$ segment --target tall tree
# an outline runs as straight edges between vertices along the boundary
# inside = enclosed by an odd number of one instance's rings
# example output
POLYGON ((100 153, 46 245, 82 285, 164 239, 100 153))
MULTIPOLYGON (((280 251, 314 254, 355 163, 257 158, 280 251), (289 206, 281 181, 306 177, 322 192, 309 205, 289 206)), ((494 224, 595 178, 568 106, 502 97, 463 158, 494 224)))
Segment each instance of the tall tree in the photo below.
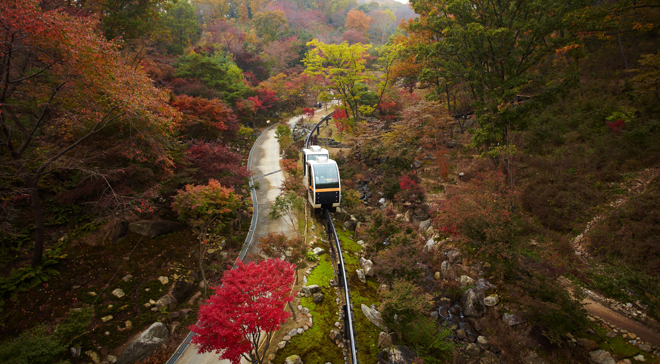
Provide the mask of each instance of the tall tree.
POLYGON ((263 39, 264 43, 269 43, 278 39, 285 35, 289 30, 287 21, 283 11, 279 10, 274 11, 263 11, 254 15, 253 22, 258 35, 263 39))
POLYGON ((356 30, 361 32, 366 33, 370 26, 372 18, 368 17, 365 13, 359 10, 353 9, 347 13, 345 28, 349 30, 356 30))
POLYGON ((7 152, 0 155, 5 179, 20 179, 23 183, 14 187, 16 193, 22 191, 30 195, 35 228, 32 265, 36 266, 41 262, 44 245, 44 216, 39 184, 42 177, 57 169, 83 169, 90 156, 103 152, 114 144, 126 158, 134 158, 166 166, 172 164, 167 149, 173 124, 178 115, 167 103, 167 93, 155 88, 143 70, 126 64, 119 53, 117 44, 106 40, 97 30, 98 22, 92 18, 77 18, 60 11, 43 11, 38 0, 7 0, 0 3, 0 53, 0 146, 7 152))
POLYGON ((198 335, 193 337, 193 342, 199 345, 199 353, 215 352, 220 354, 220 358, 230 360, 232 364, 240 364, 241 356, 252 363, 263 363, 265 353, 268 349, 272 335, 290 315, 284 310, 285 305, 293 300, 291 290, 294 278, 294 266, 279 259, 269 259, 256 264, 252 262, 245 264, 238 260, 236 268, 225 273, 220 286, 213 287, 215 294, 200 307, 197 324, 189 328, 198 335), (265 333, 264 344, 261 350, 259 344, 265 333))
POLYGON ((194 8, 186 1, 178 1, 163 15, 161 20, 162 24, 167 30, 173 41, 168 48, 168 52, 176 54, 183 54, 184 48, 197 41, 200 37, 201 31, 197 21, 194 8))
POLYGON ((101 0, 101 13, 103 16, 101 24, 107 39, 113 39, 117 37, 127 40, 143 37, 150 35, 154 30, 162 9, 170 5, 170 0, 101 0))
MULTIPOLYGON (((568 37, 561 37, 560 32, 565 25, 566 16, 582 5, 580 1, 568 2, 560 0, 517 0, 511 1, 483 0, 412 0, 411 4, 420 17, 408 27, 411 31, 430 34, 436 41, 432 43, 419 45, 418 52, 436 65, 432 68, 425 67, 426 76, 446 78, 459 77, 472 89, 474 100, 473 105, 481 127, 472 141, 487 148, 500 143, 507 143, 509 131, 520 125, 523 116, 536 102, 528 102, 522 105, 515 105, 516 97, 522 90, 531 86, 544 86, 547 80, 537 68, 544 59, 568 41, 568 37), (438 70, 444 74, 438 76, 438 70)), ((436 94, 445 91, 441 85, 436 85, 436 94)), ((558 88, 544 88, 550 92, 558 88)))
POLYGON ((345 43, 334 45, 322 43, 315 39, 307 44, 311 49, 306 55, 304 61, 306 68, 305 73, 312 76, 322 76, 330 82, 326 85, 321 84, 315 85, 321 91, 320 98, 324 100, 330 100, 337 97, 344 103, 344 107, 348 109, 354 121, 358 120, 361 114, 367 114, 373 112, 374 106, 361 104, 360 98, 366 92, 364 82, 375 78, 366 71, 366 52, 372 46, 359 44, 349 45, 345 43))

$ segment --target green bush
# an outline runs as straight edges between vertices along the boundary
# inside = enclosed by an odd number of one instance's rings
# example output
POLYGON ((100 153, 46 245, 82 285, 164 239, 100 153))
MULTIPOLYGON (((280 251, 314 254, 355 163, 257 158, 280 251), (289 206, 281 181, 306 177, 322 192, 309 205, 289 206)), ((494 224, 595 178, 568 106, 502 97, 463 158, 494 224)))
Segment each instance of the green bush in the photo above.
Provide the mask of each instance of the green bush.
MULTIPOLYGON (((3 342, 0 346, 0 362, 8 364, 46 364, 57 363, 58 357, 62 355, 67 349, 70 346, 79 344, 79 340, 90 322, 93 314, 93 310, 90 306, 86 308, 77 310, 70 310, 65 320, 61 323, 52 331, 45 325, 39 325, 25 332, 13 339, 3 342)), ((58 363, 64 363, 63 360, 58 363)))
POLYGON ((406 345, 414 349, 418 356, 423 360, 424 364, 433 364, 450 363, 453 356, 453 344, 448 338, 451 333, 451 329, 437 326, 436 320, 430 317, 419 315, 410 323, 409 328, 402 336, 406 345))

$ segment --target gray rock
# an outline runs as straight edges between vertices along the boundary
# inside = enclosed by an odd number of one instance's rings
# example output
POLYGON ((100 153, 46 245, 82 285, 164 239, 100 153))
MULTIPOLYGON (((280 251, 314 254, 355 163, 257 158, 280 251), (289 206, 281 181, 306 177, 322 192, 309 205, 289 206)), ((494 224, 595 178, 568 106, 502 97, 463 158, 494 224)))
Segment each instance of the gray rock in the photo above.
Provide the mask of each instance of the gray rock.
POLYGON ((125 276, 122 279, 122 281, 126 282, 130 282, 133 278, 133 276, 129 274, 125 276))
POLYGON ((521 317, 517 315, 508 313, 504 313, 502 318, 505 323, 509 326, 515 326, 523 323, 524 322, 521 317))
POLYGON ((277 346, 279 349, 283 349, 286 346, 287 342, 288 341, 282 341, 278 343, 277 346))
POLYGON ((650 353, 652 350, 652 346, 649 344, 640 344, 638 347, 643 351, 648 352, 650 353))
POLYGON ((433 274, 435 275, 433 276, 435 280, 440 280, 441 278, 441 273, 437 271, 433 274))
POLYGON ((325 250, 319 247, 317 247, 312 250, 313 255, 314 254, 317 255, 321 255, 325 253, 325 250))
POLYGON ((475 288, 471 288, 464 293, 461 299, 460 303, 465 317, 481 317, 485 315, 486 311, 486 307, 483 302, 484 300, 484 294, 479 290, 475 288))
POLYGON ((322 291, 321 287, 317 285, 311 285, 309 286, 305 286, 301 288, 300 293, 305 297, 311 297, 314 293, 318 293, 322 291))
POLYGON ((129 229, 129 225, 127 221, 118 221, 113 224, 113 226, 112 231, 110 236, 111 242, 115 243, 116 242, 120 241, 127 236, 129 229))
POLYGON ((466 347, 465 351, 466 353, 469 357, 477 357, 481 355, 481 350, 478 345, 473 343, 469 343, 466 347))
POLYGON ((386 199, 384 198, 380 198, 382 199, 379 199, 378 203, 382 205, 384 205, 386 203, 386 199))
POLYGON ((414 160, 411 165, 411 168, 416 169, 418 169, 422 167, 422 162, 418 160, 414 160))
POLYGON ((486 337, 482 336, 479 336, 477 339, 477 345, 483 350, 488 350, 490 346, 489 342, 486 337))
POLYGON ((380 332, 377 346, 380 348, 388 348, 392 346, 393 344, 393 340, 391 335, 385 332, 380 332))
POLYGON ((461 287, 465 287, 467 286, 474 285, 474 279, 466 275, 462 275, 459 280, 461 287))
POLYGON ((430 219, 430 218, 420 222, 419 229, 421 231, 425 231, 429 228, 431 227, 432 219, 430 219))
POLYGON ((449 261, 443 261, 441 265, 441 274, 442 278, 449 281, 453 281, 456 280, 457 276, 455 270, 449 261))
POLYGON ((161 322, 157 322, 153 324, 146 330, 141 333, 131 341, 123 352, 119 357, 117 363, 120 364, 131 364, 144 359, 150 356, 164 344, 168 338, 169 332, 165 324, 161 322))
POLYGON ((639 354, 638 355, 633 357, 634 360, 638 362, 645 362, 646 360, 644 356, 645 355, 639 354))
POLYGON ((454 264, 462 261, 462 257, 463 259, 461 251, 457 249, 453 249, 447 252, 447 258, 450 263, 454 264))
POLYGON ((317 304, 321 303, 322 302, 324 298, 324 294, 321 292, 313 294, 313 302, 317 304))
POLYGON ((342 336, 340 332, 337 328, 332 328, 329 335, 331 341, 335 343, 336 343, 342 339, 342 336))
POLYGON ((357 226, 357 222, 353 220, 348 220, 344 222, 343 225, 348 231, 355 231, 357 226))
POLYGON ((374 265, 373 262, 362 257, 361 259, 360 257, 360 265, 364 271, 366 277, 373 277, 375 273, 374 265))
POLYGON ((498 304, 499 302, 499 296, 496 294, 492 294, 484 298, 484 304, 489 307, 492 307, 498 304))
POLYGON ((362 283, 366 283, 366 277, 363 269, 358 269, 356 271, 358 278, 362 283))
POLYGON ((386 348, 378 354, 379 363, 384 364, 412 364, 417 358, 417 354, 409 348, 401 346, 396 346, 394 347, 386 348))
POLYGON ((361 309, 363 313, 367 318, 370 322, 385 332, 389 332, 389 329, 385 325, 382 319, 380 312, 376 310, 373 306, 371 308, 361 303, 361 309))
POLYGON ((591 361, 595 364, 616 364, 616 362, 613 358, 611 354, 605 350, 599 349, 600 350, 596 350, 589 353, 591 361))
POLYGON ((163 296, 155 303, 155 306, 159 309, 163 309, 161 308, 165 307, 170 311, 174 309, 178 303, 177 299, 173 296, 169 294, 167 294, 163 296))
POLYGON ((419 207, 417 208, 415 208, 413 214, 418 217, 420 218, 420 222, 424 220, 426 220, 430 218, 430 216, 423 208, 419 207))
POLYGON ((496 286, 487 281, 483 278, 479 278, 476 283, 477 288, 478 288, 483 291, 484 291, 497 288, 496 287, 496 286))
POLYGON ((131 232, 151 238, 154 238, 161 235, 174 232, 179 231, 185 228, 185 225, 181 223, 173 221, 157 220, 142 220, 129 224, 129 229, 131 232))
POLYGON ((546 361, 539 357, 536 352, 532 351, 530 351, 523 357, 522 358, 523 363, 526 364, 546 364, 546 361))
POLYGON ((179 302, 183 302, 187 298, 194 292, 195 288, 194 281, 191 277, 186 278, 175 281, 170 290, 170 294, 179 302))
POLYGON ((427 240, 426 244, 424 248, 424 251, 432 251, 436 249, 436 244, 439 244, 433 238, 429 238, 431 239, 427 240))
POLYGON ((121 298, 125 296, 125 294, 122 289, 118 288, 114 290, 113 290, 111 294, 118 298, 121 298))
POLYGON ((303 364, 302 360, 301 360, 300 356, 296 355, 291 355, 285 359, 285 364, 303 364))
POLYGON ((457 329, 456 332, 456 337, 460 340, 465 340, 467 338, 467 334, 465 330, 463 329, 457 329))

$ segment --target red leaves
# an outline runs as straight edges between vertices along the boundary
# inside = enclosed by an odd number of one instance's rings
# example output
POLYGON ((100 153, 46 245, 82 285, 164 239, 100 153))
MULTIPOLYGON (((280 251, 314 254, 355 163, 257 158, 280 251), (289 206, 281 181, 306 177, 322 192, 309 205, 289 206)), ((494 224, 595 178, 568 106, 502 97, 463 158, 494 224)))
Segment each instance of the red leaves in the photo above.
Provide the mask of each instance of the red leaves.
POLYGON ((606 122, 606 124, 612 131, 614 133, 618 135, 620 134, 621 130, 625 125, 625 123, 623 119, 621 119, 611 122, 606 122))
POLYGON ((240 363, 241 355, 257 349, 250 340, 262 331, 267 333, 277 330, 289 315, 284 309, 286 303, 292 301, 291 288, 294 278, 294 265, 278 259, 268 259, 257 264, 253 263, 244 264, 239 260, 237 268, 226 272, 220 286, 212 288, 215 292, 199 310, 199 323, 189 328, 198 335, 193 337, 193 343, 199 344, 199 352, 221 352, 220 358, 229 360, 234 364, 240 363))
POLYGON ((184 114, 183 121, 180 127, 188 129, 194 129, 196 125, 201 125, 209 134, 208 136, 211 140, 216 138, 212 132, 212 128, 216 131, 222 132, 223 139, 230 140, 234 139, 239 128, 238 121, 232 110, 221 100, 216 98, 210 99, 183 95, 175 97, 170 104, 184 114))
POLYGON ((314 116, 315 112, 316 111, 312 108, 305 107, 303 110, 303 114, 305 117, 312 118, 314 116))
POLYGON ((333 118, 336 120, 340 120, 344 119, 348 117, 346 110, 342 109, 341 109, 333 112, 333 118))
POLYGON ((220 144, 211 142, 197 141, 186 151, 186 156, 187 160, 197 171, 196 176, 201 179, 216 178, 222 185, 229 186, 238 186, 246 184, 250 174, 246 167, 241 165, 242 158, 239 154, 230 151, 220 144))

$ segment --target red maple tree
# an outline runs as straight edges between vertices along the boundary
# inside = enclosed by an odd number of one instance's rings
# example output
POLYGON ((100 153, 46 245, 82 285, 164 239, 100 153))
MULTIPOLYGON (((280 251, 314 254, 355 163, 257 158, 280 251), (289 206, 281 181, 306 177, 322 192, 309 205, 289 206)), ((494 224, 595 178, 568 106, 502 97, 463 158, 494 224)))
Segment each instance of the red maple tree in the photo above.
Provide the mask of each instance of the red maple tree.
POLYGON ((258 263, 251 262, 246 264, 238 261, 235 269, 226 272, 220 285, 212 288, 215 292, 199 309, 199 322, 189 329, 197 334, 192 338, 193 343, 198 344, 200 353, 215 352, 220 354, 220 359, 228 359, 234 364, 239 364, 242 357, 253 363, 262 363, 272 335, 290 315, 284 310, 286 303, 293 300, 291 289, 294 278, 294 265, 278 259, 269 259, 258 263), (262 350, 257 349, 264 334, 265 345, 262 350))

